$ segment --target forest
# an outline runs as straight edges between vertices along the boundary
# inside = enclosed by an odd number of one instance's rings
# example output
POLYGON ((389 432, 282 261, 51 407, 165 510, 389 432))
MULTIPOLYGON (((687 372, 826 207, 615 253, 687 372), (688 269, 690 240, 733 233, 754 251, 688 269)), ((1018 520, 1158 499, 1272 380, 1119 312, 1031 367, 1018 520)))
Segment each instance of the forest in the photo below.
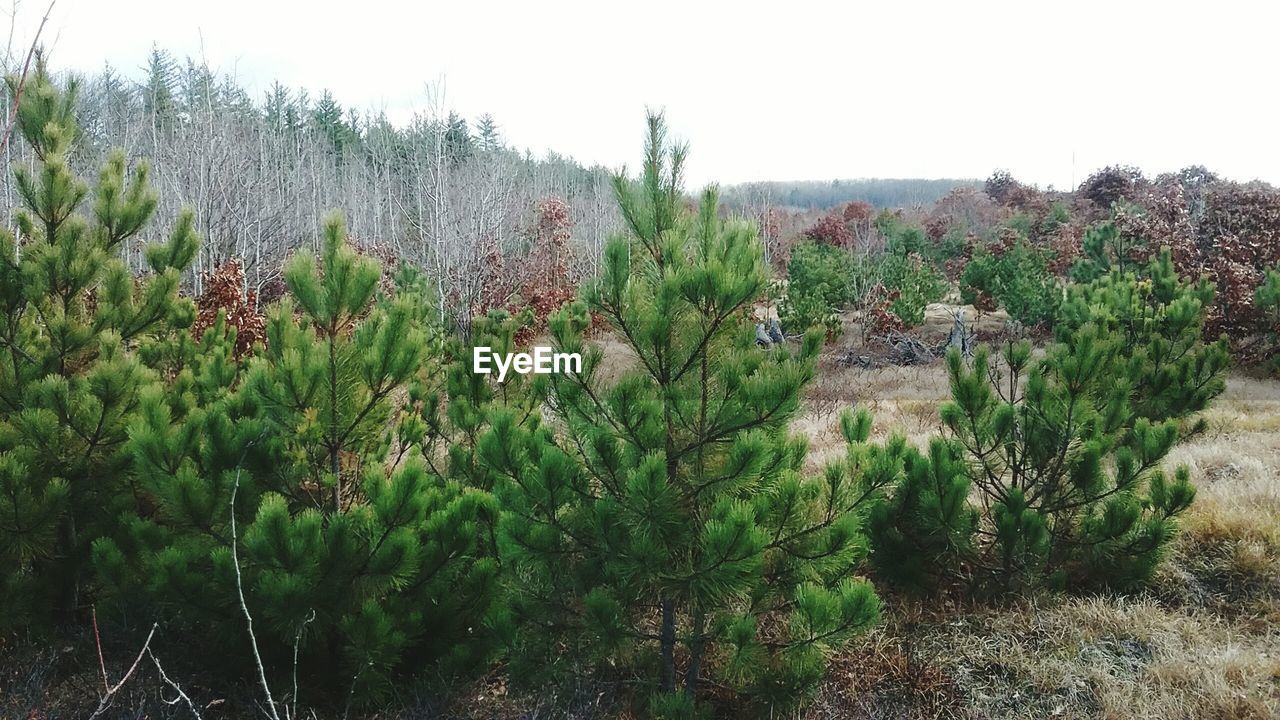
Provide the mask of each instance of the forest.
POLYGON ((1224 178, 1199 165, 1152 177, 1129 165, 1102 167, 1069 191, 1043 190, 998 169, 984 180, 873 180, 686 187, 687 145, 671 137, 662 111, 635 117, 644 139, 631 169, 593 167, 510 148, 493 116, 469 120, 438 106, 405 126, 276 84, 258 101, 231 79, 155 48, 142 77, 56 72, 42 54, 7 80, 3 228, 0 232, 0 717, 353 718, 1068 717, 1273 718, 1280 709, 1280 188, 1224 178), (576 372, 477 374, 473 351, 531 352, 538 346, 581 356, 576 372))

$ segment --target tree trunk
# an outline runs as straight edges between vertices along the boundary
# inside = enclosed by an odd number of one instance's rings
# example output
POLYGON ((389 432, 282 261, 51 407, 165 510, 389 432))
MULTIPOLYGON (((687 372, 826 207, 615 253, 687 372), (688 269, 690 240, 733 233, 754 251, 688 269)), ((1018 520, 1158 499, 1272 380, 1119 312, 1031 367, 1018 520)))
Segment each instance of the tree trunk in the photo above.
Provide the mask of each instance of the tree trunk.
POLYGON ((700 679, 700 672, 705 646, 705 612, 699 608, 694 613, 692 624, 692 635, 690 663, 685 678, 685 691, 691 700, 696 698, 697 687, 700 679))
POLYGON ((65 521, 62 526, 63 538, 63 547, 66 553, 66 558, 71 560, 67 573, 58 582, 63 586, 56 591, 57 596, 55 602, 61 605, 57 613, 68 626, 75 624, 79 603, 79 580, 80 572, 78 536, 74 504, 67 513, 65 521))
POLYGON ((664 597, 660 602, 662 616, 660 640, 661 648, 661 687, 664 692, 674 693, 676 688, 674 653, 676 632, 673 600, 664 597))

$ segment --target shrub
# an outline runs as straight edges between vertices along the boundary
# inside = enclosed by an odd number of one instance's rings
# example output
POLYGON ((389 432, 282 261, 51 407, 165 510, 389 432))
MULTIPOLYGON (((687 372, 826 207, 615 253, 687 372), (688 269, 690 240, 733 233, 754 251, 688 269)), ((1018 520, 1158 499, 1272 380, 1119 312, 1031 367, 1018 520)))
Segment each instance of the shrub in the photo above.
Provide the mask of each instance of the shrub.
POLYGON ((982 309, 991 309, 996 302, 1005 309, 1013 319, 1027 326, 1042 326, 1053 320, 1062 296, 1062 291, 1055 276, 1050 272, 1045 253, 1019 238, 1008 248, 982 246, 974 250, 960 277, 961 296, 964 301, 982 309))
POLYGON ((909 455, 906 472, 890 499, 876 510, 872 524, 873 560, 880 575, 905 587, 928 590, 956 582, 979 594, 1047 586, 1053 588, 1134 587, 1149 578, 1175 530, 1175 518, 1189 506, 1195 494, 1185 466, 1167 478, 1160 465, 1178 437, 1176 422, 1153 423, 1128 411, 1126 382, 1115 374, 1118 339, 1089 326, 1033 364, 1029 343, 1008 343, 1002 355, 1003 366, 993 366, 987 348, 979 348, 969 368, 956 350, 947 357, 953 397, 940 411, 950 439, 934 441, 928 456, 909 455))
POLYGON ((1139 168, 1115 165, 1106 167, 1092 174, 1083 181, 1078 189, 1079 195, 1099 206, 1106 208, 1119 201, 1130 198, 1141 188, 1148 183, 1139 168))
POLYGON ((1200 339, 1209 287, 1180 281, 1166 253, 1143 278, 1117 272, 1074 291, 1062 310, 1057 342, 1035 361, 1028 343, 1007 343, 997 364, 983 347, 967 367, 958 351, 947 356, 952 398, 940 411, 948 436, 933 441, 927 454, 905 452, 904 471, 891 496, 872 513, 873 562, 882 576, 901 585, 927 591, 954 584, 979 593, 1043 586, 1132 588, 1148 579, 1176 529, 1176 519, 1195 497, 1187 468, 1179 467, 1170 478, 1162 468, 1167 453, 1188 429, 1186 422, 1222 391, 1227 358, 1225 343, 1206 344, 1200 339))
POLYGON ((928 237, 923 229, 906 221, 898 213, 881 212, 876 221, 877 228, 885 240, 885 252, 891 255, 900 255, 904 256, 914 254, 925 258, 930 254, 931 248, 928 237))
MULTIPOLYGON (((878 280, 883 291, 895 294, 889 303, 890 309, 907 328, 922 324, 926 305, 943 299, 947 289, 946 279, 940 270, 917 254, 904 254, 891 252, 876 260, 865 261, 873 264, 869 270, 878 280)), ((872 302, 882 298, 871 297, 872 302)))
POLYGON ((839 314, 842 308, 854 300, 855 260, 846 250, 805 240, 793 249, 788 267, 788 281, 785 294, 778 307, 780 321, 784 327, 793 332, 815 327, 822 328, 829 337, 834 337, 840 331, 839 314))
POLYGON ((812 226, 804 231, 803 236, 808 239, 820 244, 834 248, 851 249, 854 244, 854 236, 843 216, 834 212, 823 216, 812 226))
POLYGON ((1071 278, 1078 283, 1086 283, 1101 277, 1114 269, 1124 272, 1134 271, 1150 258, 1150 245, 1143 236, 1122 232, 1116 221, 1107 221, 1086 230, 1082 246, 1082 255, 1071 269, 1071 278))
POLYGON ((1056 328, 1060 341, 1092 324, 1119 338, 1116 354, 1130 383, 1130 410, 1138 417, 1158 421, 1188 417, 1204 409, 1225 387, 1223 376, 1230 358, 1225 338, 1208 344, 1203 339, 1208 308, 1213 304, 1214 288, 1205 281, 1187 282, 1174 269, 1171 254, 1167 249, 1138 273, 1115 270, 1092 282, 1070 286, 1067 300, 1063 303, 1056 328))
POLYGON ((431 469, 436 458, 412 393, 407 408, 396 407, 435 345, 419 325, 420 300, 406 295, 374 302, 381 275, 377 262, 350 249, 339 218, 326 222, 321 258, 300 254, 284 269, 290 295, 268 313, 266 350, 240 371, 232 358, 234 336, 220 319, 205 335, 192 385, 195 402, 175 403, 174 396, 154 391, 141 395, 141 419, 131 427, 128 448, 134 460, 142 511, 122 532, 94 543, 94 564, 116 592, 117 608, 140 598, 170 625, 230 631, 200 635, 212 653, 245 657, 241 604, 249 608, 268 667, 285 664, 295 643, 306 675, 341 693, 369 699, 386 693, 395 670, 409 660, 466 664, 481 659, 476 630, 488 606, 496 570, 488 539, 495 514, 491 495, 431 469))
POLYGON ((221 265, 205 277, 205 289, 196 301, 197 314, 191 329, 191 336, 201 338, 208 329, 214 326, 220 315, 226 324, 235 329, 235 356, 238 360, 248 357, 256 344, 265 340, 265 319, 259 310, 255 291, 245 289, 243 268, 238 261, 232 260, 221 265))

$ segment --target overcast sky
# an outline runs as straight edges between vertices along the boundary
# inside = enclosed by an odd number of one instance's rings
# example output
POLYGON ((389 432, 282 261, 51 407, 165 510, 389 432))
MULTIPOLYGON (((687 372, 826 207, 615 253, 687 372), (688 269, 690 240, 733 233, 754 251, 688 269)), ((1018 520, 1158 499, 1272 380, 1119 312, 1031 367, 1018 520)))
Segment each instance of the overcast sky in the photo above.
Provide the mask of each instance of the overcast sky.
MULTIPOLYGON (((995 168, 1007 168, 1022 180, 1065 188, 1106 163, 1136 164, 1152 175, 1198 162, 1232 179, 1280 182, 1280 12, 1272 2, 1156 3, 1123 2, 901 2, 750 2, 567 0, 412 2, 283 2, 268 0, 59 0, 45 33, 55 67, 93 71, 107 63, 136 78, 153 43, 181 55, 204 56, 216 70, 233 73, 259 97, 272 80, 318 93, 329 88, 344 105, 384 110, 397 122, 426 107, 428 85, 444 81, 445 103, 469 118, 492 112, 508 143, 540 153, 551 148, 587 164, 636 165, 645 106, 664 108, 675 134, 691 143, 690 178, 694 183, 873 177, 985 177, 995 168)), ((16 45, 29 38, 48 0, 21 0, 16 45)))

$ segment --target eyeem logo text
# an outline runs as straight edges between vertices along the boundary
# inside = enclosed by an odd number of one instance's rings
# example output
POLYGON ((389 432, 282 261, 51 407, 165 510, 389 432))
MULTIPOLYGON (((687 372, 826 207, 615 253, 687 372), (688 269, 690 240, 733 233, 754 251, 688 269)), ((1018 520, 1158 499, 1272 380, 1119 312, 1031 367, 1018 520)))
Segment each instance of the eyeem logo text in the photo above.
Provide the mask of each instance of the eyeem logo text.
POLYGON ((555 353, 551 347, 535 346, 532 353, 494 353, 489 346, 473 347, 473 372, 477 374, 490 374, 496 369, 498 382, 503 382, 510 370, 520 374, 581 373, 582 357, 577 353, 555 353))

